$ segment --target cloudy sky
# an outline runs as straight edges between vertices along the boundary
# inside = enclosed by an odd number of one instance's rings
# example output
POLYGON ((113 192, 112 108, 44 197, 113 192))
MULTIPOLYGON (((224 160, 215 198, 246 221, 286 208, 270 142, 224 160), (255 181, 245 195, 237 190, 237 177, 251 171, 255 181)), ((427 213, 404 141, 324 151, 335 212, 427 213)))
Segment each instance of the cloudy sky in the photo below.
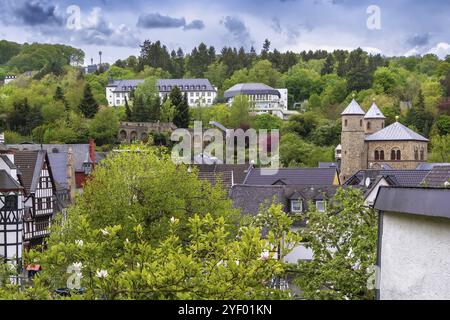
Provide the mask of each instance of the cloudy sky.
POLYGON ((145 38, 153 41, 160 40, 171 49, 180 47, 188 52, 201 42, 220 48, 224 46, 243 46, 248 50, 252 45, 259 51, 265 38, 270 38, 273 47, 281 51, 290 50, 296 51, 321 49, 332 50, 337 48, 350 49, 361 47, 371 52, 379 52, 385 55, 413 55, 431 52, 443 57, 450 53, 450 0, 415 1, 411 0, 380 1, 348 0, 184 0, 167 0, 161 1, 145 0, 34 0, 30 1, 14 0, 0 0, 0 39, 21 42, 39 42, 62 43, 81 48, 86 52, 87 63, 91 57, 98 61, 98 50, 103 51, 103 61, 113 62, 117 59, 139 54, 139 45, 145 38))

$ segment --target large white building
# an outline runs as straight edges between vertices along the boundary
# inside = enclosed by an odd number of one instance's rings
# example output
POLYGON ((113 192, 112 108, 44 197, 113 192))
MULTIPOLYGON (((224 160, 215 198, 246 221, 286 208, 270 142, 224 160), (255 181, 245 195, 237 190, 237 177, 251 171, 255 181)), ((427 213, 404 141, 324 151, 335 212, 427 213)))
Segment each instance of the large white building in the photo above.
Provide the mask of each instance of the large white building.
MULTIPOLYGON (((208 79, 162 79, 157 81, 157 87, 161 100, 171 92, 174 87, 178 87, 182 93, 187 95, 189 107, 196 107, 211 106, 214 102, 217 96, 217 89, 213 86, 211 84, 208 79)), ((106 95, 109 106, 121 106, 125 105, 125 99, 130 99, 130 93, 140 84, 144 82, 144 80, 119 80, 117 81, 111 81, 106 88, 106 95)))
POLYGON ((288 110, 288 89, 275 89, 267 85, 260 83, 241 83, 235 85, 226 91, 223 96, 227 99, 227 103, 231 106, 235 97, 241 95, 247 96, 252 112, 259 114, 271 114, 285 120, 291 115, 297 112, 288 110))

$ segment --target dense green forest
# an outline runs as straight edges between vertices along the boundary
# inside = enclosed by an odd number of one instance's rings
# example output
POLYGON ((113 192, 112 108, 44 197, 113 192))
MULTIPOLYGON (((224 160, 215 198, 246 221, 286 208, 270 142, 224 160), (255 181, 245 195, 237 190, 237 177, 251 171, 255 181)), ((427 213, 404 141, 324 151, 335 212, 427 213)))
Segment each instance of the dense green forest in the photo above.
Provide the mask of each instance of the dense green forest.
POLYGON ((34 71, 33 77, 21 76, 11 84, 0 87, 0 99, 1 129, 5 131, 7 142, 33 141, 46 143, 55 142, 67 143, 86 142, 88 137, 92 137, 106 149, 115 144, 119 121, 125 119, 139 121, 173 121, 182 127, 199 119, 206 125, 213 119, 229 127, 277 128, 281 130, 281 159, 284 165, 316 166, 318 161, 333 161, 333 149, 340 141, 340 126, 339 115, 354 95, 363 108, 368 109, 374 100, 386 116, 388 124, 394 122, 397 115, 402 123, 431 139, 431 161, 450 161, 450 109, 443 99, 450 96, 450 56, 443 60, 432 54, 413 57, 388 57, 370 54, 360 49, 349 51, 342 50, 326 51, 281 52, 271 46, 270 41, 266 40, 261 51, 225 47, 220 50, 202 43, 188 53, 180 49, 171 51, 159 41, 153 42, 147 40, 141 46, 140 57, 132 56, 116 61, 108 70, 86 75, 75 65, 83 62, 84 54, 81 50, 61 45, 35 44, 17 44, 0 40, 0 80, 7 74, 19 75, 26 71, 34 71), (248 103, 241 98, 230 108, 224 104, 223 92, 239 82, 262 82, 268 85, 289 90, 289 106, 292 110, 300 106, 303 112, 284 121, 269 115, 247 116, 248 103), (214 107, 191 109, 188 113, 182 94, 173 91, 168 100, 159 101, 154 84, 157 78, 187 78, 209 78, 220 92, 214 107), (106 108, 105 86, 112 79, 146 79, 123 108, 106 108))

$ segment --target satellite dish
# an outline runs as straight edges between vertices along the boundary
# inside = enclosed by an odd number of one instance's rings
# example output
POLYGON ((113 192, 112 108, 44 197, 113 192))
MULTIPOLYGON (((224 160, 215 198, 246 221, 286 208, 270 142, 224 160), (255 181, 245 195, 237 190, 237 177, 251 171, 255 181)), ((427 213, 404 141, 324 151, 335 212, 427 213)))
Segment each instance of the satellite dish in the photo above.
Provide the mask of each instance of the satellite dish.
POLYGON ((365 181, 365 185, 368 189, 371 183, 371 180, 368 176, 365 181))

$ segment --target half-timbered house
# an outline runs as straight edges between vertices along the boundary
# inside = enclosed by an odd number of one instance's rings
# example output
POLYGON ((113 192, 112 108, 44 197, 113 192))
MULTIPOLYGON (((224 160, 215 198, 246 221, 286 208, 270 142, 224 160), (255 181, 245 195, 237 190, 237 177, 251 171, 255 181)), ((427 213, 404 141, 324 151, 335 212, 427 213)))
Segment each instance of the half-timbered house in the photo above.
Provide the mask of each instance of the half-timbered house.
POLYGON ((18 174, 19 180, 24 188, 25 195, 24 204, 24 246, 27 247, 42 244, 44 239, 49 233, 49 228, 54 216, 57 211, 56 204, 56 189, 47 152, 43 150, 37 151, 15 151, 15 163, 19 171, 18 174))
POLYGON ((10 152, 0 142, 0 258, 9 263, 15 264, 20 267, 22 258, 23 226, 23 216, 24 210, 23 205, 24 189, 20 184, 17 177, 17 168, 14 163, 14 154, 10 152))

